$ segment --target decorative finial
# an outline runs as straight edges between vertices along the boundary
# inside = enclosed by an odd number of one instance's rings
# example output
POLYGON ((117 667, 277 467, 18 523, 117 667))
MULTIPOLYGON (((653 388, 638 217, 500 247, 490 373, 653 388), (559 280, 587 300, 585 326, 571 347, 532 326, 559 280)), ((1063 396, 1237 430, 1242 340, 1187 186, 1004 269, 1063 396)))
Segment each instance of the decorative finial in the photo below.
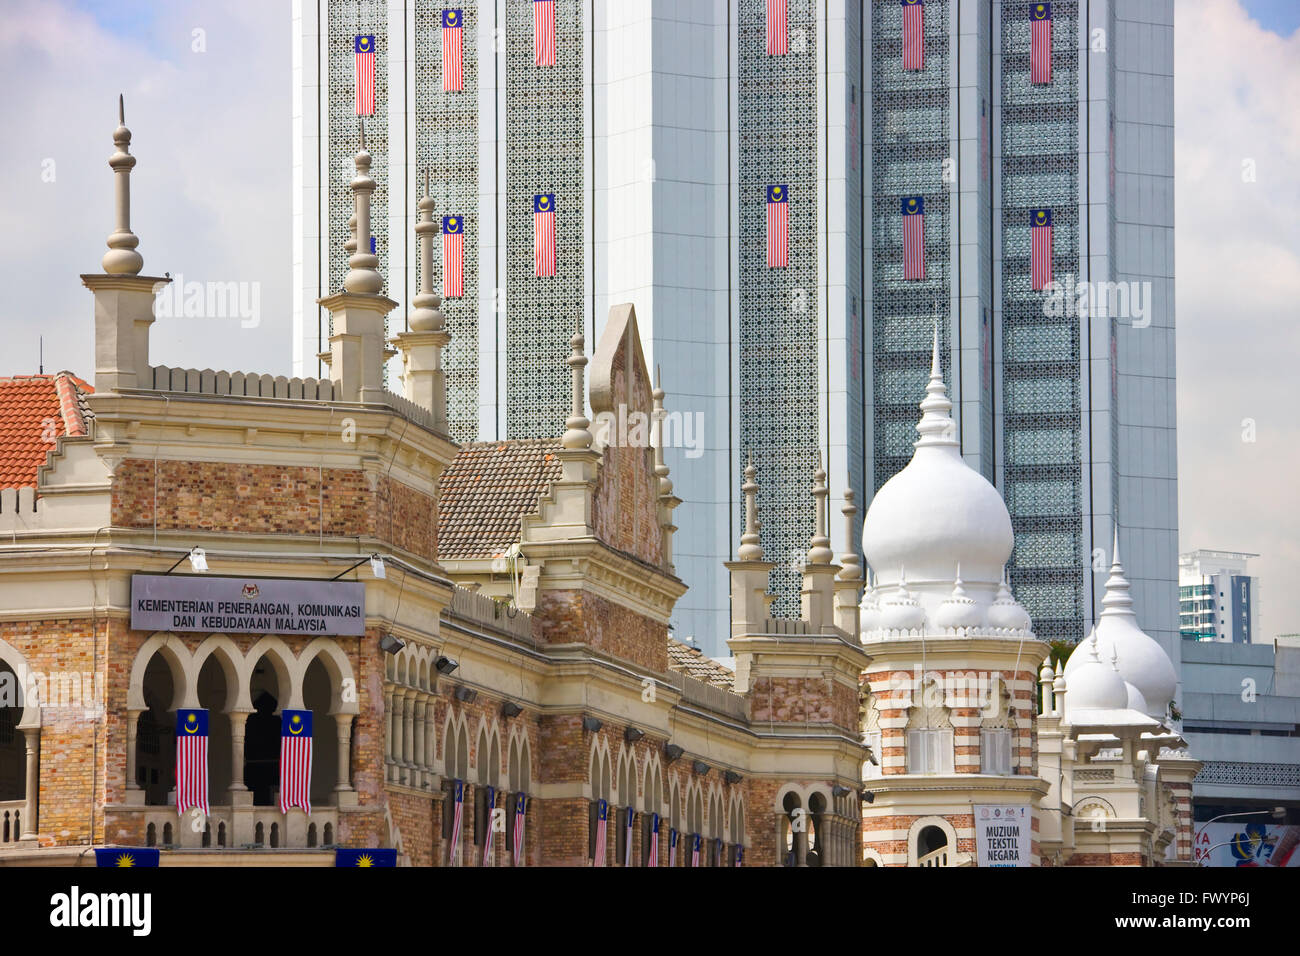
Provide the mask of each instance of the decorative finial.
POLYGON ((951 417, 952 403, 947 394, 941 371, 938 305, 936 300, 936 315, 933 327, 932 362, 929 382, 926 389, 927 394, 918 407, 924 412, 916 429, 922 437, 915 443, 915 447, 936 446, 958 447, 958 443, 955 437, 955 424, 951 417))
POLYGON ((356 233, 356 246, 349 256, 349 269, 343 284, 345 290, 352 293, 379 294, 383 287, 383 280, 378 271, 379 258, 370 251, 371 239, 371 196, 377 184, 369 175, 372 156, 365 148, 364 120, 361 120, 360 147, 355 157, 356 176, 351 180, 357 224, 356 233))
POLYGON ((138 275, 143 267, 143 257, 135 250, 140 241, 130 228, 130 172, 136 163, 136 158, 129 153, 132 132, 125 126, 124 109, 124 95, 119 94, 119 125, 114 132, 113 140, 117 150, 109 157, 109 164, 115 175, 116 228, 107 238, 108 251, 101 260, 105 273, 111 275, 138 275))
POLYGON ((652 392, 653 406, 652 415, 654 444, 654 472, 658 479, 658 497, 667 497, 672 495, 673 485, 669 477, 670 471, 664 460, 663 437, 664 401, 666 394, 661 384, 661 368, 656 364, 655 386, 652 392))
POLYGON ((590 422, 585 416, 584 369, 588 362, 583 350, 585 339, 581 332, 575 332, 570 341, 572 352, 566 363, 570 366, 572 377, 572 396, 571 415, 566 421, 566 430, 561 440, 562 448, 576 450, 591 448, 593 437, 589 429, 590 422))
POLYGON ((853 489, 846 484, 844 495, 844 504, 841 511, 845 519, 845 550, 841 554, 839 558, 841 569, 837 576, 840 580, 859 580, 864 577, 858 555, 853 546, 857 509, 854 503, 855 496, 853 489))
POLYGON ((816 467, 814 478, 813 494, 815 509, 815 529, 811 540, 807 558, 809 564, 820 565, 830 564, 833 560, 833 553, 830 547, 830 539, 828 535, 828 504, 829 490, 826 485, 826 473, 822 466, 822 457, 819 450, 816 455, 816 467))
POLYGON ((738 559, 742 561, 761 561, 763 557, 759 528, 757 496, 760 487, 756 481, 757 472, 750 455, 747 459, 747 464, 744 470, 745 482, 741 485, 745 501, 745 527, 737 554, 738 559))
POLYGON ((1112 559, 1112 564, 1109 576, 1105 583, 1105 591, 1102 602, 1103 607, 1102 616, 1127 616, 1134 617, 1133 602, 1130 592, 1130 584, 1126 576, 1120 559, 1118 541, 1118 526, 1116 525, 1114 533, 1112 559))
POLYGON ((443 331, 446 319, 440 310, 441 298, 433 290, 433 242, 439 230, 438 224, 433 215, 436 205, 429 192, 428 169, 424 173, 424 196, 418 200, 418 220, 414 228, 419 246, 420 264, 420 290, 411 300, 414 307, 408 317, 408 326, 414 332, 443 331))

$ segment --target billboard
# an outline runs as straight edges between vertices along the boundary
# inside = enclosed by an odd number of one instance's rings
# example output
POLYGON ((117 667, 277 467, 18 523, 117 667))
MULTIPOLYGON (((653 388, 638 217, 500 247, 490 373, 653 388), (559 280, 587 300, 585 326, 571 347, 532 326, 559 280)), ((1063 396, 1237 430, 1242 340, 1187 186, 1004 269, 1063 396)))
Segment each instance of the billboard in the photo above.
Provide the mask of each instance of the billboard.
POLYGON ((1032 813, 1029 807, 1021 805, 975 805, 974 810, 977 865, 983 867, 1026 867, 1031 865, 1032 813))
POLYGON ((1194 859, 1197 865, 1217 867, 1300 867, 1300 853, 1296 850, 1300 841, 1300 825, 1279 825, 1250 822, 1225 822, 1203 824, 1196 830, 1194 840, 1194 859))
POLYGON ((357 636, 365 634, 365 586, 361 582, 221 577, 202 575, 160 575, 134 574, 131 587, 131 627, 135 630, 357 636))

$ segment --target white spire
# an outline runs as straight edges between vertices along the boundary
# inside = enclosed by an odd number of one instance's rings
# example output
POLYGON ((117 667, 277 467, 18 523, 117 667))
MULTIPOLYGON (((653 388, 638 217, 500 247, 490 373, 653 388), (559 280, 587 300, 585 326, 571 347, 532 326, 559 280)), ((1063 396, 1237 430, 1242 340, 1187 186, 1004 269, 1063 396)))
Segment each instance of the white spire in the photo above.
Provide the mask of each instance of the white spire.
POLYGON ((370 200, 377 184, 369 174, 372 158, 365 145, 364 120, 361 120, 360 147, 354 161, 357 173, 350 184, 354 194, 354 205, 357 222, 356 235, 356 248, 349 257, 349 270, 344 279, 344 289, 350 293, 379 294, 383 287, 383 280, 378 271, 379 259, 370 251, 371 233, 371 211, 370 200))
POLYGON ((826 473, 822 466, 821 452, 817 452, 813 492, 815 511, 815 529, 811 540, 807 558, 809 564, 819 565, 830 564, 833 560, 833 553, 830 547, 830 539, 827 533, 827 500, 830 492, 826 485, 826 473))
POLYGON ((570 341, 572 351, 570 356, 566 361, 571 370, 572 382, 572 398, 571 413, 565 424, 566 430, 561 439, 562 447, 569 450, 579 450, 591 448, 593 437, 589 429, 590 422, 585 416, 585 401, 584 370, 588 362, 583 349, 585 341, 582 332, 575 332, 570 341))
POLYGON ((408 316, 408 326, 413 331, 437 331, 444 328, 445 320, 440 310, 441 298, 433 290, 433 241, 438 232, 438 225, 433 215, 436 205, 430 194, 427 168, 424 173, 424 194, 417 204, 419 218, 414 228, 418 238, 420 261, 420 289, 411 302, 415 307, 408 316))
POLYGON ((656 365, 655 384, 652 394, 653 405, 652 416, 654 435, 654 472, 658 480, 658 496, 662 498, 672 496, 673 484, 669 477, 671 471, 665 462, 663 444, 662 424, 665 416, 664 401, 666 394, 661 383, 661 369, 656 365))
POLYGON ((916 429, 922 437, 914 444, 918 448, 928 446, 942 446, 959 447, 955 435, 955 425, 951 417, 952 403, 948 396, 941 372, 939 322, 936 314, 933 330, 932 363, 930 377, 926 390, 926 396, 919 405, 923 415, 916 429))
POLYGON ((125 126, 124 113, 124 96, 119 94, 119 125, 114 132, 113 140, 117 150, 109 157, 109 164, 115 175, 116 228, 107 238, 108 251, 101 260, 105 273, 112 275, 138 275, 143 266, 143 257, 135 250, 140 241, 130 228, 130 173, 137 159, 129 153, 132 132, 125 126))
POLYGON ((1103 607, 1102 616, 1122 616, 1134 617, 1133 602, 1130 592, 1130 584, 1126 578, 1120 557, 1118 539, 1118 525, 1114 532, 1111 573, 1105 584, 1105 594, 1102 601, 1103 607))
POLYGON ((845 519, 845 548, 839 557, 841 569, 837 576, 841 580, 851 581, 861 580, 863 576, 860 561, 857 553, 853 546, 855 520, 857 509, 854 503, 854 490, 846 485, 844 496, 844 504, 841 511, 845 519))
POLYGON ((763 552, 759 530, 757 496, 759 486, 756 481, 756 469, 752 462, 752 455, 748 460, 744 472, 745 480, 742 486, 745 502, 745 527, 737 554, 737 558, 742 561, 763 561, 763 552))

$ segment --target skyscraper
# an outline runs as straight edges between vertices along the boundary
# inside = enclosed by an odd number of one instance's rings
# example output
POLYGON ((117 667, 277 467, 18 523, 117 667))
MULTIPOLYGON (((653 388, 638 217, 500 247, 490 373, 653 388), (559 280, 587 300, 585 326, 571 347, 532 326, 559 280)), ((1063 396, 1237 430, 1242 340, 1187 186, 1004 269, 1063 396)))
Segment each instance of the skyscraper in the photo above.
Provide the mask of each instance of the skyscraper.
POLYGON ((807 510, 785 506, 805 494, 812 457, 822 453, 837 506, 851 486, 860 505, 909 459, 936 313, 963 455, 1006 496, 1016 535, 1011 580, 1044 639, 1083 637, 1099 600, 1116 516, 1139 617, 1177 659, 1177 571, 1172 288, 1172 2, 1001 2, 997 0, 552 0, 555 65, 539 65, 532 0, 294 4, 298 233, 295 372, 313 372, 328 318, 312 304, 342 277, 356 127, 352 83, 355 34, 375 35, 377 112, 366 131, 380 186, 374 198, 378 252, 392 297, 408 302, 417 278, 412 236, 419 172, 429 168, 440 214, 464 217, 463 296, 443 304, 454 339, 447 356, 451 429, 462 440, 553 434, 567 415, 567 384, 558 361, 578 325, 595 341, 610 303, 635 301, 649 355, 674 371, 663 383, 680 424, 666 453, 679 496, 676 572, 692 587, 675 612, 676 635, 718 654, 727 628, 725 559, 740 515, 739 470, 750 455, 764 477, 761 502, 778 616, 798 608, 799 562, 812 530, 807 510), (535 276, 533 217, 536 194, 554 195, 556 275, 535 276), (461 11, 463 91, 444 91, 441 36, 445 9, 461 11), (908 199, 918 199, 924 272, 903 269, 908 199), (1057 285, 1033 289, 1032 238, 1057 285), (773 259, 768 227, 784 222, 783 253, 773 259), (774 187, 785 207, 772 219, 774 187))

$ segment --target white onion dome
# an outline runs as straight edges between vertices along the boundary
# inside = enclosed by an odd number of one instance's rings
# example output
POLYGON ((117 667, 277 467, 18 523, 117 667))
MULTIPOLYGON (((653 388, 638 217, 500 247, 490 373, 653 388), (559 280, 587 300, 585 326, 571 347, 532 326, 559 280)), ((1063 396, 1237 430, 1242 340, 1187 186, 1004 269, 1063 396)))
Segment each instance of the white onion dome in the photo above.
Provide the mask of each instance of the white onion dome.
POLYGON ((1125 682, 1113 666, 1102 662, 1098 652, 1098 640, 1094 629, 1093 635, 1069 659, 1080 662, 1071 671, 1067 663, 1068 692, 1066 696, 1066 713, 1084 710, 1124 710, 1127 706, 1129 697, 1125 682))
POLYGON ((1125 686, 1128 694, 1128 700, 1127 705, 1128 709, 1144 714, 1148 713, 1147 703, 1141 692, 1131 683, 1125 682, 1125 686))
POLYGON ((869 564, 888 573, 892 568, 906 566, 918 582, 946 581, 954 563, 960 562, 967 584, 985 585, 990 593, 1013 549, 1014 539, 1008 511, 999 492, 962 457, 945 385, 940 372, 937 324, 935 327, 931 375, 920 408, 923 414, 917 427, 920 436, 910 463, 882 486, 875 495, 864 521, 863 548, 869 564))
POLYGON ((1032 623, 1029 614, 1023 606, 1016 601, 1009 587, 1006 573, 1004 569, 996 597, 988 612, 988 625, 995 629, 1020 631, 1031 629, 1032 623))
POLYGON ((983 616, 976 602, 968 596, 963 586, 960 564, 958 565, 952 593, 940 606, 935 616, 934 624, 941 628, 978 628, 983 622, 983 616))
MULTIPOLYGON (((1142 631, 1133 612, 1130 588, 1120 561, 1116 534, 1111 572, 1107 581, 1102 611, 1094 630, 1101 654, 1117 656, 1119 675, 1125 682, 1132 685, 1146 704, 1140 711, 1158 719, 1166 718, 1168 706, 1175 696, 1177 677, 1171 660, 1159 643, 1142 631)), ((1073 687, 1073 668, 1076 655, 1072 655, 1065 672, 1073 687)))
POLYGON ((899 582, 893 594, 881 606, 880 626, 888 630, 910 631, 924 628, 926 621, 926 613, 906 586, 905 570, 900 569, 899 582))

